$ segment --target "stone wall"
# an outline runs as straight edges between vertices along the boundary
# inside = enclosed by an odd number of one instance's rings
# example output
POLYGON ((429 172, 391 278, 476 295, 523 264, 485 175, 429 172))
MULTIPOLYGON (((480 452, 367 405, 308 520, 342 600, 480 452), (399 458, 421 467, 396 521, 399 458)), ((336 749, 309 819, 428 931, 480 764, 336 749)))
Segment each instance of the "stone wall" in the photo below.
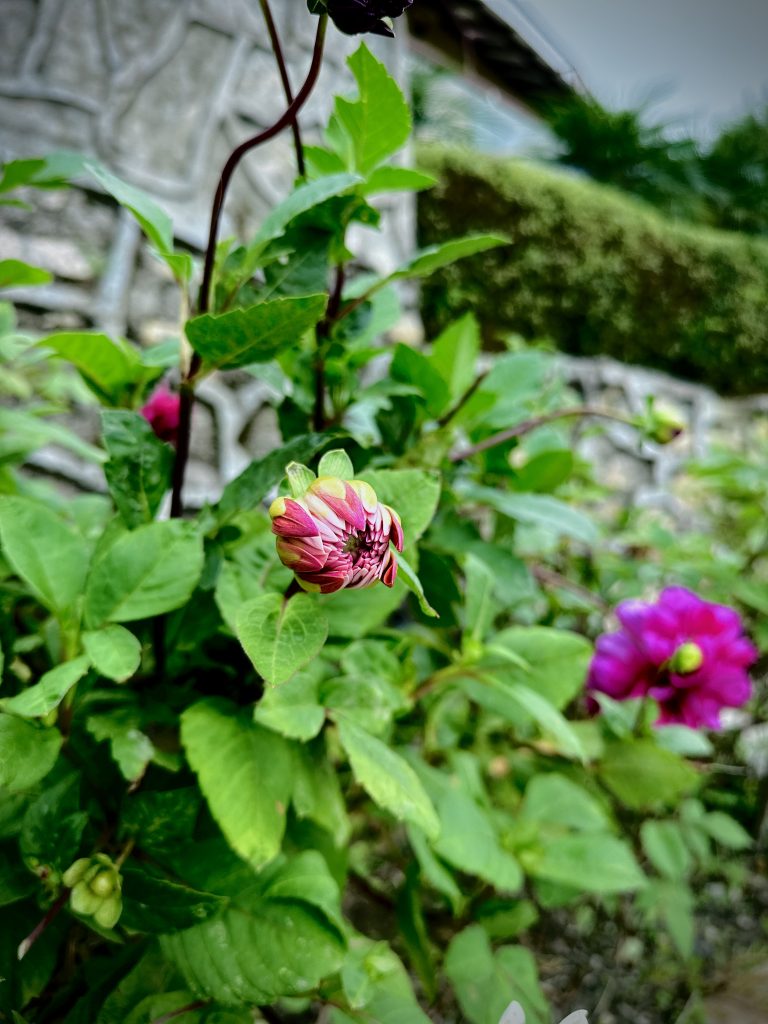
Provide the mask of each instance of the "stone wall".
MULTIPOLYGON (((227 155, 237 144, 275 121, 286 107, 283 90, 257 0, 0 0, 0 161, 68 149, 95 156, 122 177, 148 191, 172 215, 178 240, 198 253, 204 246, 216 180, 227 155)), ((48 286, 6 292, 3 296, 17 303, 21 326, 38 331, 91 328, 149 343, 178 333, 180 310, 177 288, 151 255, 132 218, 93 188, 31 193, 32 211, 0 207, 0 256, 20 258, 51 270, 56 279, 48 286)), ((249 442, 265 433, 255 429, 267 391, 253 380, 233 389, 213 380, 207 383, 197 412, 190 482, 193 500, 208 495, 258 452, 249 442)), ((222 226, 222 236, 248 233, 289 187, 296 173, 291 134, 287 132, 246 157, 233 182, 222 226)), ((359 43, 330 27, 321 79, 299 118, 306 138, 313 139, 327 119, 335 92, 350 92, 355 85, 344 61, 359 43)), ((302 84, 310 62, 317 20, 308 14, 303 0, 271 0, 295 91, 302 84)), ((386 213, 384 242, 363 251, 370 268, 385 271, 398 264, 413 247, 413 205, 404 198, 386 213)), ((401 81, 405 80, 405 29, 398 25, 398 40, 365 39, 401 81)), ((65 464, 61 473, 87 483, 76 466, 65 464)))

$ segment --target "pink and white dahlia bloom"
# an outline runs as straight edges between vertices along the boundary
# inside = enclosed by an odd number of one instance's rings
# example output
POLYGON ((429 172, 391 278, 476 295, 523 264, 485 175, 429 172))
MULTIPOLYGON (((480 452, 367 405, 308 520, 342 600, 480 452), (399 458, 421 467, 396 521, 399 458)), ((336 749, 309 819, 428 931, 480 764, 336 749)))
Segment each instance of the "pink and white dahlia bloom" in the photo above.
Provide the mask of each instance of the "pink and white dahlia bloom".
POLYGON ((708 602, 684 587, 671 587, 664 590, 656 602, 626 601, 618 605, 616 613, 622 629, 599 637, 590 669, 587 686, 591 693, 601 692, 618 701, 648 696, 659 703, 660 715, 657 724, 681 724, 694 728, 720 729, 720 711, 727 707, 739 707, 749 700, 753 691, 748 670, 758 657, 757 649, 745 635, 742 621, 738 613, 730 607, 708 602))
POLYGON ((379 502, 373 487, 360 480, 346 480, 332 476, 321 476, 312 481, 300 497, 278 497, 270 507, 273 531, 277 536, 277 550, 282 563, 295 572, 299 584, 306 591, 327 594, 343 589, 361 589, 380 581, 390 588, 394 585, 397 572, 397 559, 389 544, 403 550, 403 532, 399 517, 393 509, 379 502))

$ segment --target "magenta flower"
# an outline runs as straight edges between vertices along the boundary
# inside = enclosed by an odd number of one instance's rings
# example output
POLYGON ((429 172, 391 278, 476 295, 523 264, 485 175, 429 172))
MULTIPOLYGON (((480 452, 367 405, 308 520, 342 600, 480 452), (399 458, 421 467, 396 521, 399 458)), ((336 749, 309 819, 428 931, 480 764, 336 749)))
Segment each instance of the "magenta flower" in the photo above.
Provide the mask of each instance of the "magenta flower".
POLYGON ((171 392, 166 386, 159 386, 139 412, 148 421, 154 432, 160 440, 176 444, 178 432, 180 411, 180 396, 171 392))
POLYGON ((625 601, 618 606, 616 614, 622 627, 619 631, 599 637, 590 668, 587 686, 590 693, 601 692, 618 701, 648 696, 660 704, 660 716, 656 724, 681 724, 694 728, 720 728, 720 711, 726 707, 740 707, 751 697, 752 686, 747 670, 756 660, 758 651, 744 634, 741 618, 733 608, 705 601, 683 587, 669 587, 662 592, 657 602, 625 601))
POLYGON ((362 480, 347 481, 335 476, 321 476, 310 483, 301 497, 277 497, 270 509, 274 532, 277 536, 277 550, 282 563, 294 571, 301 587, 309 592, 332 593, 343 588, 361 589, 380 581, 390 588, 394 585, 397 572, 397 559, 390 547, 391 541, 400 552, 403 547, 403 532, 399 517, 393 509, 379 502, 373 488, 362 480))

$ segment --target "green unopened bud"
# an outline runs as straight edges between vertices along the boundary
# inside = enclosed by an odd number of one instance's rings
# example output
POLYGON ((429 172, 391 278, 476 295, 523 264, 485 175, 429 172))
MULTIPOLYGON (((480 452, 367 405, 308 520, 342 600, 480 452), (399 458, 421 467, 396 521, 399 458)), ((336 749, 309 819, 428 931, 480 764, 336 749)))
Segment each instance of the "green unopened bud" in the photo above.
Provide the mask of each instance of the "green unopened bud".
POLYGON ((90 883, 91 891, 103 898, 110 896, 115 890, 117 880, 113 871, 105 870, 96 875, 90 883))
POLYGON ((639 425, 649 439, 657 444, 664 445, 673 441, 684 432, 686 424, 678 414, 668 408, 659 407, 651 400, 648 404, 646 413, 639 425))
POLYGON ((679 647, 675 652, 669 662, 669 669, 676 674, 681 675, 685 675, 690 674, 696 671, 702 666, 704 659, 703 653, 700 647, 696 644, 692 642, 686 642, 679 647))
POLYGON ((91 866, 91 858, 82 858, 75 861, 63 874, 62 878, 63 884, 69 888, 74 888, 84 877, 91 866))
POLYGON ((72 909, 75 913, 85 916, 93 916, 103 902, 103 898, 92 891, 87 882, 81 881, 76 884, 72 890, 70 901, 72 909))
POLYGON ((122 902, 119 895, 113 894, 101 903, 93 915, 94 919, 102 928, 109 929, 113 928, 117 923, 121 915, 122 909, 122 902))

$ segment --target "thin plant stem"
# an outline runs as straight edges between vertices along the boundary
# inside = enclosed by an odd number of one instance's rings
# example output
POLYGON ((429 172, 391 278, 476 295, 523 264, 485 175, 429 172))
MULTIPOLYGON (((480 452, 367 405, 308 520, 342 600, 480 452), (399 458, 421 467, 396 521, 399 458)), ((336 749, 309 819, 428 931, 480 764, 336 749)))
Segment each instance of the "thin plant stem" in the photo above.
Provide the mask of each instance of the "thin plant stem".
POLYGON ((17 949, 17 957, 19 961, 23 959, 31 948, 61 911, 67 902, 71 890, 65 887, 41 920, 35 927, 31 933, 20 943, 17 949))
MULTIPOLYGON (((287 101, 289 105, 293 104, 294 97, 286 62, 277 27, 268 0, 259 0, 261 8, 266 24, 287 101)), ((295 148, 298 174, 301 178, 306 178, 306 170, 303 145, 298 117, 294 116, 291 125, 295 148)))
POLYGON ((544 425, 566 418, 581 418, 590 417, 608 419, 628 425, 633 425, 632 421, 623 416, 606 411, 585 406, 557 411, 524 421, 511 428, 498 433, 466 449, 460 451, 450 456, 450 461, 456 463, 470 458, 476 455, 528 433, 544 425))
POLYGON ((210 1005, 210 1001, 202 1000, 198 1000, 176 1010, 165 1014, 160 1017, 153 1020, 150 1024, 166 1024, 170 1021, 175 1020, 195 1011, 206 1008, 210 1005))
MULTIPOLYGON (((234 173, 244 156, 253 149, 273 138, 293 122, 312 92, 320 74, 328 19, 326 15, 322 15, 319 20, 311 65, 306 79, 302 87, 281 117, 269 128, 244 142, 233 151, 224 166, 217 187, 212 207, 208 240, 198 301, 198 312, 203 315, 209 311, 217 241, 221 217, 229 185, 234 173)), ((180 518, 183 514, 183 487, 189 455, 192 408, 194 404, 194 383, 202 362, 199 354, 193 353, 188 370, 181 383, 177 448, 172 481, 171 518, 180 518)))
POLYGON ((325 416, 325 345, 338 318, 340 309, 345 278, 345 271, 343 265, 339 265, 336 270, 334 288, 330 295, 326 313, 322 321, 317 325, 316 332, 317 350, 315 364, 315 396, 313 422, 313 426, 316 431, 321 431, 326 427, 325 416))

